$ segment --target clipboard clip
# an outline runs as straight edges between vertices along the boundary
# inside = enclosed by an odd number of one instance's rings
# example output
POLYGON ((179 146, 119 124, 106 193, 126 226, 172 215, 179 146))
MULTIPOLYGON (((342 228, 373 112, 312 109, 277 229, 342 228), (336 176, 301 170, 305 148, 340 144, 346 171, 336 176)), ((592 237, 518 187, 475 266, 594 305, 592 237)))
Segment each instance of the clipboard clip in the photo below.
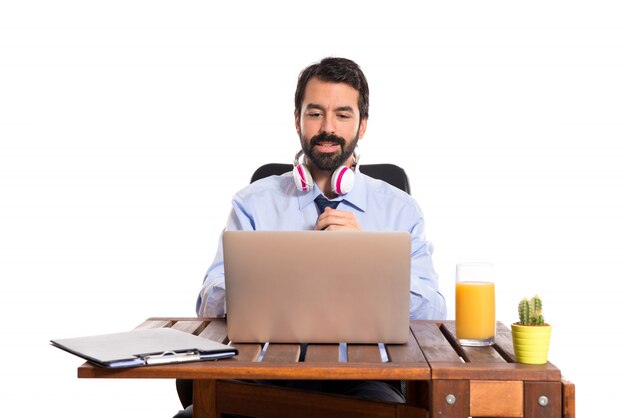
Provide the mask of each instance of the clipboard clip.
POLYGON ((151 355, 147 355, 142 357, 145 362, 145 364, 150 365, 167 364, 187 362, 193 361, 197 361, 201 359, 200 353, 196 351, 182 352, 166 351, 160 354, 151 355))

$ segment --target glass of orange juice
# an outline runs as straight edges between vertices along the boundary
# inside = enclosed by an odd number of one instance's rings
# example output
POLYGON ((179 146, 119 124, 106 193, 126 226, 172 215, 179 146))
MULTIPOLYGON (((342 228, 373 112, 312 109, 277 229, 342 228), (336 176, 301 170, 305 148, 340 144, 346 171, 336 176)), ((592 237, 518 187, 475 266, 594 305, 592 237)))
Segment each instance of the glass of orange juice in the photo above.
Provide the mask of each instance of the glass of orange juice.
POLYGON ((496 323, 495 316, 495 295, 494 268, 492 264, 480 262, 462 263, 456 265, 456 297, 455 301, 456 315, 456 338, 459 344, 469 346, 485 346, 494 344, 496 323))

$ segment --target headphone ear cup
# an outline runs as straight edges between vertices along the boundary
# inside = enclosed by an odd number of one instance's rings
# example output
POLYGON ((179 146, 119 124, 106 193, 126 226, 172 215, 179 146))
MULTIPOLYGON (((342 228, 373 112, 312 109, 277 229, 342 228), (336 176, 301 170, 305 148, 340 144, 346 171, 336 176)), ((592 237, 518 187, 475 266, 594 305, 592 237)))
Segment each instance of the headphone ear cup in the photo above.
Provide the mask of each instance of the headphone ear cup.
POLYGON ((331 181, 331 188, 334 193, 338 195, 343 195, 349 192, 353 188, 355 180, 355 176, 354 172, 350 168, 345 166, 341 166, 334 172, 331 181))
POLYGON ((294 182, 297 189, 301 191, 307 192, 312 189, 313 181, 310 172, 307 167, 303 164, 298 164, 294 167, 293 172, 294 182))

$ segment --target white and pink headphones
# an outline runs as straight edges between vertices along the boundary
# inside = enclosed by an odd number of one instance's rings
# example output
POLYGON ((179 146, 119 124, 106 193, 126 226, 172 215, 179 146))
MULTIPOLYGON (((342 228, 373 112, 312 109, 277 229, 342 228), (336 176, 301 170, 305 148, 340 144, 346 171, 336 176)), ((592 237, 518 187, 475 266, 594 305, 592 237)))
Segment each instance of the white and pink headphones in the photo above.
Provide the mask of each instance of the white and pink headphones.
MULTIPOLYGON (((338 195, 343 195, 349 192, 354 187, 355 175, 353 169, 356 165, 359 158, 356 152, 353 156, 354 160, 353 167, 341 166, 335 170, 331 178, 331 188, 332 192, 338 195)), ((299 150, 294 159, 293 166, 294 164, 293 175, 295 184, 298 190, 306 192, 311 190, 313 187, 313 181, 311 173, 304 163, 299 162, 300 158, 303 154, 303 150, 299 150)))

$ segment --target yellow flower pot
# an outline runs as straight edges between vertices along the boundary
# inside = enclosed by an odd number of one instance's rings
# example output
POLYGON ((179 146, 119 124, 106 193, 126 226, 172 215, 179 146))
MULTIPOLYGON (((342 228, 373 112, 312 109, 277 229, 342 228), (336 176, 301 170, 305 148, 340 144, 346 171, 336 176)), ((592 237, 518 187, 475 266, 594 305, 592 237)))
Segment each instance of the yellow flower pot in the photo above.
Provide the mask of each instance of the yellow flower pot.
POLYGON ((551 325, 548 324, 535 326, 512 324, 511 327, 515 356, 518 363, 531 364, 544 364, 547 362, 551 331, 551 325))

